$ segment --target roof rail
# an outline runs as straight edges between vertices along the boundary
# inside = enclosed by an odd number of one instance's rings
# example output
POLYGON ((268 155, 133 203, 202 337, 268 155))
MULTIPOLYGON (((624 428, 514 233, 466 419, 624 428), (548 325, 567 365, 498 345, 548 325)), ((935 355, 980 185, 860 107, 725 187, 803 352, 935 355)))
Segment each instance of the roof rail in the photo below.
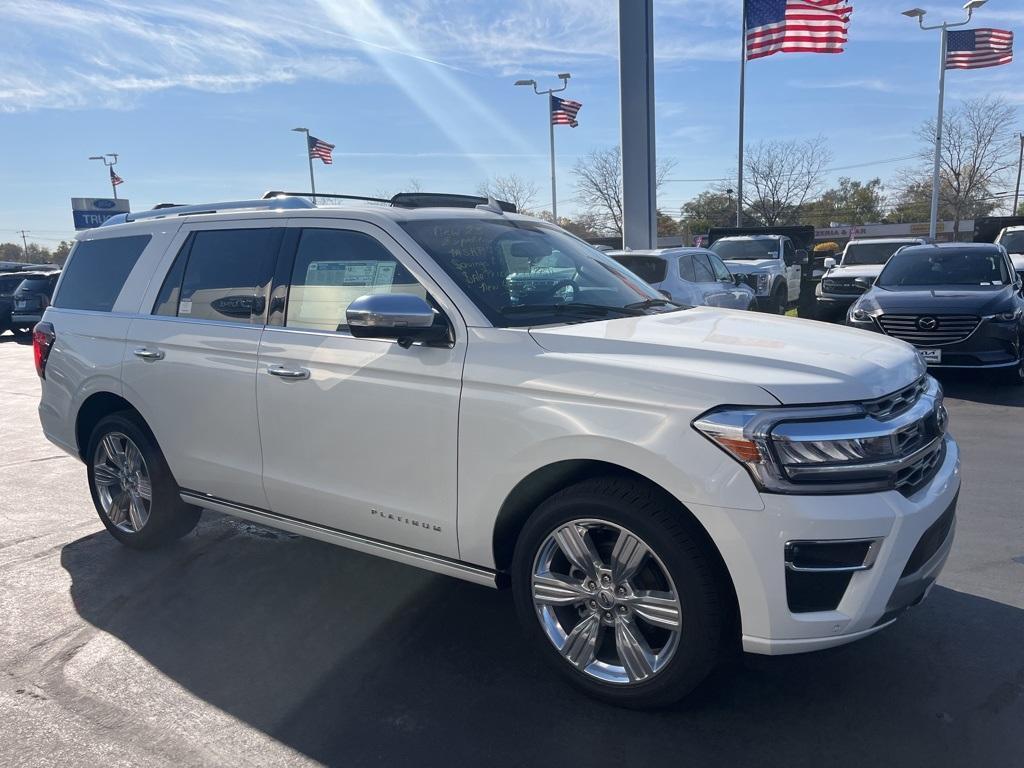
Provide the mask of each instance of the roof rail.
POLYGON ((265 193, 262 198, 264 200, 285 197, 313 198, 314 200, 320 198, 350 200, 385 203, 392 203, 391 199, 375 197, 339 194, 303 192, 289 192, 272 190, 265 193))
MULTIPOLYGON (((320 198, 362 201, 389 204, 393 207, 406 208, 423 208, 446 207, 473 208, 490 205, 492 198, 484 196, 444 193, 414 192, 397 193, 390 198, 373 197, 352 195, 303 192, 288 192, 272 190, 265 193, 263 199, 269 199, 279 197, 301 197, 315 200, 320 198)), ((499 200, 494 200, 495 205, 504 213, 517 213, 517 207, 511 203, 499 200)))
POLYGON ((144 220, 196 214, 209 214, 232 210, 302 209, 308 209, 316 207, 312 202, 299 197, 280 197, 271 199, 232 201, 191 205, 180 205, 159 207, 153 210, 116 215, 106 220, 101 226, 144 220))

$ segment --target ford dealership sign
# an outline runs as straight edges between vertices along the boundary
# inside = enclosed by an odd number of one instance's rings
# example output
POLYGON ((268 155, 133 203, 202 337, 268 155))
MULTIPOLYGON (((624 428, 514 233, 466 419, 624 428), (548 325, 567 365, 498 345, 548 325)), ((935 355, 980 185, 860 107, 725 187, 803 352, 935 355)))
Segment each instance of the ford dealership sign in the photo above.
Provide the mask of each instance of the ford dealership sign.
POLYGON ((96 198, 72 198, 72 209, 75 229, 79 230, 92 228, 100 225, 113 215, 130 211, 128 199, 96 198))

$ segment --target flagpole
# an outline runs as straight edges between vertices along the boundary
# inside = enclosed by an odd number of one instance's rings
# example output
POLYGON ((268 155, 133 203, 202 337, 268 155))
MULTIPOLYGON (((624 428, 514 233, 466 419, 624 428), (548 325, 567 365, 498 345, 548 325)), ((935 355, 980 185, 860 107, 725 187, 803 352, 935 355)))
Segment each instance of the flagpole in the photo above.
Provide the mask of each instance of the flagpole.
POLYGON ((118 198, 116 188, 116 183, 114 182, 113 171, 113 166, 110 166, 110 181, 113 193, 113 197, 116 201, 118 198))
POLYGON ((299 132, 305 134, 305 146, 309 172, 311 194, 314 204, 316 203, 316 194, 314 173, 312 159, 312 155, 310 151, 310 133, 308 128, 300 127, 290 129, 295 132, 299 132))
POLYGON ((552 115, 552 103, 553 95, 549 94, 548 114, 550 152, 551 185, 552 201, 552 213, 553 223, 557 225, 558 221, 557 211, 556 190, 556 168, 555 155, 554 122, 552 115))
POLYGON ((744 169, 744 140, 745 106, 745 76, 747 31, 746 26, 746 0, 743 1, 741 12, 742 16, 741 59, 739 85, 739 115, 738 138, 738 165, 736 227, 742 227, 743 187, 744 169))
POLYGON ((938 100, 935 140, 932 191, 929 224, 929 237, 934 241, 937 236, 937 230, 940 190, 941 153, 943 131, 944 109, 944 94, 947 48, 947 24, 943 22, 940 32, 940 50, 939 73, 938 100))

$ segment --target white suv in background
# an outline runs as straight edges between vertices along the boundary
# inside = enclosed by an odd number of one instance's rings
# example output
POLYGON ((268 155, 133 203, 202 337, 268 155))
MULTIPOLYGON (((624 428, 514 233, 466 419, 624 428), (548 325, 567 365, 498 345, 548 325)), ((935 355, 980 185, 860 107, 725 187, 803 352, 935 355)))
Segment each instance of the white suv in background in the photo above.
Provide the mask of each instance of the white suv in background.
POLYGON ((489 586, 512 588, 522 624, 539 651, 572 681, 595 696, 628 706, 657 706, 680 698, 702 680, 725 648, 779 655, 836 646, 876 632, 926 595, 950 551, 960 478, 958 447, 947 433, 941 390, 909 345, 885 336, 811 322, 705 307, 681 309, 597 250, 550 224, 504 211, 492 201, 477 207, 425 207, 438 197, 397 197, 390 206, 317 207, 299 196, 165 209, 129 215, 80 235, 43 319, 34 331, 34 355, 42 381, 41 420, 46 437, 85 463, 90 491, 102 523, 122 543, 144 550, 190 532, 205 508, 489 586), (522 278, 553 260, 572 268, 561 281, 522 278))
POLYGON ((854 301, 870 289, 893 254, 903 247, 927 244, 929 240, 922 238, 866 238, 850 240, 846 245, 838 262, 830 256, 824 260, 825 272, 816 290, 817 315, 823 319, 845 319, 846 313, 854 301))

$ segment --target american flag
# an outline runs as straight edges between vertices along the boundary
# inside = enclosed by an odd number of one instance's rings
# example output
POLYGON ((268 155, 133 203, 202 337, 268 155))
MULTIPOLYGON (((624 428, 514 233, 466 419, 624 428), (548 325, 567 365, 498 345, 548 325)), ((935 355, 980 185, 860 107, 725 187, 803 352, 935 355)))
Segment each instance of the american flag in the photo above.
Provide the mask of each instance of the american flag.
POLYGON ((125 182, 121 177, 117 175, 112 166, 109 167, 110 178, 111 184, 115 187, 125 182))
POLYGON ((573 100, 565 99, 550 95, 550 107, 552 124, 557 125, 565 124, 571 127, 577 127, 578 123, 576 117, 583 104, 573 100))
POLYGON ((746 58, 751 60, 783 52, 842 53, 846 42, 849 22, 853 9, 847 0, 745 0, 746 58))
POLYGON ((956 30, 947 32, 947 51, 945 69, 970 69, 997 66, 1012 62, 1013 31, 988 28, 980 28, 972 30, 956 30))
POLYGON ((332 164, 332 151, 336 146, 326 142, 311 135, 307 135, 308 148, 310 158, 320 158, 324 164, 332 164))

